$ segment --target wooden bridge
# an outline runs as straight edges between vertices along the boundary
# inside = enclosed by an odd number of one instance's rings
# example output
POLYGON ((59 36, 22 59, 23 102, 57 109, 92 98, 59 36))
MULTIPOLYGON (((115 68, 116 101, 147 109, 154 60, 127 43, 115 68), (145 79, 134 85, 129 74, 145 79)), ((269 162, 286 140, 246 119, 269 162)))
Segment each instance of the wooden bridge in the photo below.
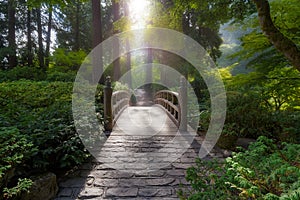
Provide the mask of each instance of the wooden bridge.
MULTIPOLYGON (((185 180, 185 173, 186 169, 194 164, 203 140, 199 135, 191 135, 190 128, 187 123, 186 92, 186 86, 183 81, 179 93, 163 90, 155 93, 152 106, 129 106, 130 94, 126 91, 119 91, 113 92, 111 86, 110 80, 108 77, 104 91, 105 99, 104 97, 105 129, 110 132, 109 136, 97 158, 85 164, 71 174, 64 180, 60 182, 60 190, 57 197, 59 200, 71 199, 158 199, 173 200, 178 199, 177 192, 181 184, 186 188, 190 186, 185 180)), ((211 155, 218 157, 223 157, 222 154, 211 155)))
MULTIPOLYGON (((187 88, 184 77, 181 77, 181 84, 180 91, 179 93, 167 90, 163 90, 159 91, 154 95, 153 102, 155 104, 162 109, 161 112, 165 112, 178 128, 183 131, 187 131, 187 88)), ((131 96, 130 92, 125 90, 112 92, 112 89, 110 77, 107 77, 105 86, 104 91, 104 111, 105 131, 111 132, 119 117, 123 112, 124 110, 128 108, 131 96)), ((140 108, 135 108, 136 110, 140 108)), ((138 112, 141 114, 143 112, 138 112)), ((136 118, 137 121, 139 118, 136 118)), ((141 111, 144 109, 140 109, 141 111)))

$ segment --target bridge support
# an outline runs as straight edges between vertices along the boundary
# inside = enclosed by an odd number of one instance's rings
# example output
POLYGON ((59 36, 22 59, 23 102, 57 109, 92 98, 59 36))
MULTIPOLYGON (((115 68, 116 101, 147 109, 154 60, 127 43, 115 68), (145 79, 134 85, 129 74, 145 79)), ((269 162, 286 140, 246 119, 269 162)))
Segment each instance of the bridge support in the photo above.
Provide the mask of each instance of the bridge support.
POLYGON ((183 76, 181 76, 180 81, 180 91, 179 95, 180 101, 180 113, 181 111, 180 118, 181 116, 179 130, 183 131, 187 131, 187 98, 187 85, 186 78, 183 76))
POLYGON ((113 123, 112 106, 112 93, 111 78, 112 77, 108 76, 106 78, 104 90, 104 126, 105 132, 111 132, 113 127, 113 123))

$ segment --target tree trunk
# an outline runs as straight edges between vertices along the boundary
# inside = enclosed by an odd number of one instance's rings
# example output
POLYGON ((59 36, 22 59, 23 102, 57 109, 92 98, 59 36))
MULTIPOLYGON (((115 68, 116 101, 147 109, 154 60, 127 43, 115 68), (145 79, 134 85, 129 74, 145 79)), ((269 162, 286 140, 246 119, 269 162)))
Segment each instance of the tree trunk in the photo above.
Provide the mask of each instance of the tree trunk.
MULTIPOLYGON (((120 58, 118 57, 113 63, 114 81, 117 81, 121 76, 120 62, 120 58)), ((113 0, 113 19, 114 23, 118 21, 120 18, 120 11, 119 0, 113 0)), ((115 55, 119 55, 119 47, 120 49, 119 41, 117 41, 114 47, 114 53, 115 55)), ((113 33, 116 34, 119 32, 114 26, 113 29, 113 33)))
MULTIPOLYGON (((93 31, 93 38, 92 42, 93 48, 97 47, 97 45, 101 43, 103 39, 102 32, 102 28, 101 11, 101 7, 100 0, 92 0, 92 11, 93 31)), ((91 81, 96 84, 98 80, 97 79, 97 74, 99 75, 103 73, 103 69, 102 52, 103 51, 100 47, 99 51, 101 52, 94 53, 92 56, 93 73, 91 78, 93 79, 91 81)), ((104 84, 104 79, 103 75, 100 79, 100 83, 103 84, 104 84)))
POLYGON ((295 44, 295 43, 288 38, 283 35, 275 26, 272 20, 270 13, 270 6, 268 0, 253 0, 253 1, 256 5, 257 8, 260 25, 263 32, 274 46, 277 50, 284 54, 284 55, 299 72, 300 70, 300 51, 295 44))
POLYGON ((17 66, 16 47, 16 37, 15 33, 16 29, 15 26, 16 22, 15 11, 15 1, 13 0, 9 0, 8 3, 8 34, 9 52, 9 68, 13 68, 17 66))
POLYGON ((32 40, 31 33, 32 35, 31 22, 31 11, 28 7, 27 9, 27 56, 28 66, 33 66, 33 59, 32 44, 32 40))
MULTIPOLYGON (((127 83, 129 88, 133 87, 132 86, 132 82, 131 67, 131 54, 129 51, 126 56, 126 69, 128 76, 127 74, 127 78, 126 83, 127 83)), ((126 48, 128 52, 130 48, 130 45, 128 39, 126 39, 126 48)))
POLYGON ((50 55, 50 51, 51 37, 52 23, 53 7, 52 5, 49 5, 49 12, 48 21, 47 30, 48 28, 47 32, 46 43, 45 60, 45 68, 48 68, 49 67, 50 55))
POLYGON ((161 68, 160 74, 160 78, 161 82, 163 85, 167 85, 166 76, 165 68, 161 68))
POLYGON ((151 48, 147 49, 147 60, 146 77, 146 84, 147 84, 145 89, 147 94, 147 98, 149 101, 152 97, 152 81, 153 83, 152 77, 153 79, 152 74, 152 67, 153 57, 153 53, 151 48))
POLYGON ((147 83, 151 83, 152 81, 152 64, 151 64, 153 61, 153 53, 151 48, 150 48, 148 49, 147 50, 147 62, 146 77, 146 81, 147 83))
POLYGON ((75 31, 75 49, 73 50, 78 51, 79 51, 80 47, 80 34, 79 36, 80 30, 80 15, 79 17, 80 9, 80 2, 78 1, 76 1, 76 16, 75 31))
POLYGON ((92 0, 92 11, 93 29, 93 48, 94 48, 99 44, 101 43, 103 38, 102 37, 102 28, 101 11, 101 7, 100 0, 92 0))
MULTIPOLYGON (((126 70, 128 75, 128 79, 126 81, 128 85, 129 88, 132 88, 132 82, 131 65, 131 54, 132 53, 128 52, 130 48, 130 45, 129 40, 130 39, 126 38, 126 49, 127 53, 126 58, 126 70)), ((128 2, 127 4, 124 0, 123 2, 123 5, 125 9, 125 16, 128 17, 129 17, 129 11, 128 2)))
POLYGON ((41 12, 40 8, 37 8, 36 12, 37 16, 37 20, 38 34, 38 56, 39 64, 40 68, 44 70, 45 71, 46 71, 45 67, 44 58, 43 41, 42 32, 41 13, 41 12))

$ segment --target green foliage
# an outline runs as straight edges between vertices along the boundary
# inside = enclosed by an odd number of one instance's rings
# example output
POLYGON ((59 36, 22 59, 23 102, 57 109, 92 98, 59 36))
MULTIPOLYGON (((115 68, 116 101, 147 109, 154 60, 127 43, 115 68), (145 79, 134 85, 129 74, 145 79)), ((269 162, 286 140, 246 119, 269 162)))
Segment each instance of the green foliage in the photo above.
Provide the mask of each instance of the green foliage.
POLYGON ((271 122, 267 111, 261 104, 261 99, 259 95, 255 92, 250 92, 252 91, 247 92, 239 91, 235 92, 234 91, 230 92, 227 92, 227 108, 225 130, 226 132, 226 127, 230 127, 230 132, 235 132, 239 136, 245 136, 256 137, 260 134, 268 134, 273 130, 269 130, 268 126, 271 122))
POLYGON ((29 139, 26 135, 21 134, 19 130, 15 127, 0 127, 0 155, 1 159, 0 164, 0 190, 4 192, 4 198, 10 198, 17 195, 22 191, 27 190, 31 185, 31 180, 27 179, 19 179, 17 186, 10 188, 6 187, 10 183, 16 172, 16 168, 23 166, 25 162, 37 153, 37 149, 29 139))
MULTIPOLYGON (((255 92, 249 91, 246 92, 242 91, 228 91, 226 95, 227 97, 227 103, 226 118, 224 127, 221 135, 235 135, 241 137, 247 136, 255 138, 262 134, 264 135, 268 135, 272 134, 273 129, 271 128, 273 123, 272 119, 272 115, 261 105, 261 99, 259 95, 255 92)), ((199 124, 202 131, 207 131, 210 120, 210 110, 208 109, 200 114, 200 120, 199 124)))
POLYGON ((53 53, 53 55, 52 59, 55 64, 54 68, 58 67, 63 66, 67 68, 67 70, 75 70, 79 69, 80 66, 83 61, 87 55, 83 50, 75 51, 69 51, 65 49, 61 48, 57 48, 53 53))
POLYGON ((38 153, 29 159, 27 164, 34 168, 44 169, 55 168, 64 168, 73 166, 82 162, 90 155, 84 148, 77 134, 73 123, 71 98, 72 90, 72 83, 60 82, 43 82, 19 81, 17 82, 1 83, 0 88, 1 112, 0 117, 1 119, 0 126, 16 126, 22 134, 26 135, 34 145, 39 149, 38 153))
MULTIPOLYGON (((238 57, 242 60, 245 59, 249 59, 248 67, 254 68, 262 72, 268 72, 272 70, 277 67, 285 67, 289 65, 289 63, 285 57, 277 51, 262 32, 259 23, 257 19, 257 13, 245 19, 240 25, 241 26, 248 30, 241 39, 243 49, 233 55, 238 57)), ((299 38, 300 30, 298 24, 299 24, 300 6, 299 1, 295 0, 288 0, 284 1, 270 1, 271 11, 271 16, 273 21, 275 25, 280 31, 282 33, 297 45, 300 45, 300 36, 299 38)))
MULTIPOLYGON (((81 0, 79 1, 72 1, 63 8, 58 10, 56 8, 54 11, 58 18, 56 19, 57 25, 55 30, 56 32, 56 41, 59 49, 64 49, 70 51, 75 51, 82 50, 88 53, 92 48, 92 5, 91 1, 81 0)), ((103 33, 106 28, 107 24, 105 20, 105 10, 102 6, 103 28, 103 33)), ((111 24, 111 20, 109 23, 111 24)))
POLYGON ((6 111, 10 114, 12 114, 8 112, 13 112, 19 109, 31 109, 34 113, 35 109, 37 112, 39 108, 44 108, 53 104, 56 102, 71 102, 72 83, 55 82, 51 83, 47 82, 36 82, 25 80, 22 81, 18 81, 5 83, 1 83, 0 92, 1 105, 3 113, 6 111))
MULTIPOLYGON (((270 97, 262 93, 261 89, 267 90, 268 88, 266 86, 263 88, 257 88, 253 87, 252 90, 241 90, 237 92, 227 92, 227 109, 225 127, 225 131, 228 126, 232 127, 231 131, 235 132, 238 136, 245 136, 249 137, 256 138, 261 135, 264 135, 272 138, 276 138, 281 140, 285 138, 288 139, 293 140, 293 142, 298 141, 300 136, 299 134, 300 128, 297 121, 300 117, 300 112, 293 106, 298 104, 292 104, 294 100, 291 101, 292 97, 300 91, 298 91, 294 93, 289 96, 284 96, 282 97, 286 99, 289 98, 291 102, 287 102, 286 109, 281 110, 272 108, 277 108, 269 103, 265 103, 270 101, 270 97)), ((288 94, 288 90, 292 90, 292 88, 287 88, 286 94, 288 94)), ((280 90, 280 87, 277 87, 276 90, 280 90)), ((274 92, 268 94, 275 94, 274 92)), ((283 96, 285 92, 282 92, 283 96)))
POLYGON ((137 99, 135 95, 133 93, 130 97, 130 101, 129 99, 130 103, 131 104, 129 105, 134 106, 137 104, 137 99))
POLYGON ((0 70, 0 82, 12 81, 16 81, 21 79, 36 80, 42 80, 45 78, 45 74, 41 69, 34 67, 25 67, 19 66, 9 70, 0 70))
POLYGON ((77 73, 73 71, 63 72, 51 70, 47 72, 47 76, 46 81, 50 81, 51 82, 55 81, 68 82, 74 82, 75 80, 76 74, 77 73))
MULTIPOLYGON (((227 90, 227 107, 225 131, 227 127, 234 127, 233 131, 238 135, 256 138, 261 135, 267 136, 281 140, 285 138, 291 141, 299 141, 299 126, 295 119, 299 119, 300 91, 300 85, 299 72, 291 67, 277 67, 264 71, 256 71, 246 74, 241 74, 234 76, 230 76, 227 72, 232 68, 230 67, 221 70, 221 73, 225 81, 225 85, 227 90)), ((208 124, 210 118, 205 115, 200 119, 200 124, 208 124)), ((203 130, 207 130, 206 126, 203 130)))
POLYGON ((117 82, 113 82, 112 86, 114 91, 125 90, 129 90, 129 89, 128 85, 122 84, 121 82, 115 81, 117 82))
POLYGON ((18 179, 18 182, 16 186, 11 188, 7 188, 7 187, 3 189, 4 194, 3 195, 4 199, 16 199, 20 198, 21 193, 24 192, 29 192, 29 190, 32 185, 32 180, 25 178, 23 179, 18 179))
POLYGON ((272 122, 277 125, 276 130, 274 133, 277 139, 281 141, 297 143, 300 143, 300 126, 299 122, 300 118, 300 112, 298 111, 294 112, 288 111, 283 111, 279 112, 275 112, 272 117, 272 122))
POLYGON ((300 156, 299 152, 300 144, 293 144, 283 143, 279 146, 275 144, 272 140, 265 137, 260 137, 256 142, 249 146, 249 150, 240 153, 234 154, 232 158, 227 158, 228 169, 228 173, 233 179, 229 181, 228 185, 237 190, 241 197, 248 198, 267 199, 268 196, 279 197, 299 189, 300 183, 300 156))
POLYGON ((214 60, 221 55, 219 48, 222 42, 222 40, 218 33, 220 26, 220 24, 225 23, 230 20, 229 10, 230 2, 226 0, 226 2, 218 0, 209 1, 205 0, 197 1, 184 1, 176 0, 172 2, 166 1, 161 1, 161 5, 156 5, 152 15, 153 16, 152 20, 155 26, 164 27, 174 29, 180 31, 194 39, 205 48, 210 55, 214 60))
POLYGON ((271 14, 277 27, 279 27, 280 31, 286 36, 292 40, 297 44, 300 44, 300 39, 299 35, 300 33, 300 29, 298 25, 296 25, 300 23, 299 15, 300 17, 300 5, 299 1, 295 0, 287 0, 283 1, 270 1, 272 11, 271 14))
POLYGON ((10 170, 14 170, 14 169, 17 165, 21 165, 24 161, 37 152, 37 150, 33 145, 27 138, 26 135, 22 135, 16 127, 1 127, 0 130, 0 154, 1 158, 0 165, 0 187, 6 184, 9 178, 6 173, 10 170))
POLYGON ((300 156, 299 151, 300 145, 296 144, 282 143, 278 145, 272 140, 262 136, 248 147, 250 148, 244 152, 234 153, 232 158, 227 158, 225 163, 217 163, 213 161, 202 161, 198 160, 196 166, 188 169, 186 179, 192 184, 192 190, 188 192, 180 191, 180 195, 181 199, 263 199, 267 200, 276 199, 280 200, 287 199, 298 199, 299 195, 300 181, 300 156))
POLYGON ((222 163, 220 163, 215 160, 207 162, 208 161, 203 161, 197 158, 195 167, 188 168, 187 171, 186 180, 191 184, 192 190, 180 189, 178 193, 180 199, 185 200, 183 199, 194 200, 211 200, 209 199, 227 200, 229 196, 233 200, 238 198, 234 196, 230 196, 230 194, 232 189, 226 186, 225 182, 227 181, 226 176, 223 175, 227 172, 226 171, 222 163))
MULTIPOLYGON (((255 70, 250 73, 227 78, 225 82, 227 90, 237 94, 232 99, 229 93, 226 123, 235 123, 237 126, 237 130, 242 130, 244 135, 257 138, 256 137, 260 135, 264 135, 284 141, 294 142, 299 141, 299 126, 295 119, 299 119, 300 91, 300 83, 299 72, 290 66, 285 57, 277 51, 262 32, 256 14, 254 14, 243 21, 240 25, 244 27, 244 36, 241 37, 242 47, 240 51, 233 55, 239 57, 241 61, 248 60, 247 66, 255 70)), ((270 1, 272 18, 277 28, 286 36, 298 45, 299 42, 299 28, 294 23, 300 20, 295 16, 299 16, 299 2, 292 0, 284 1, 270 1), (287 16, 287 12, 292 14, 287 16)))

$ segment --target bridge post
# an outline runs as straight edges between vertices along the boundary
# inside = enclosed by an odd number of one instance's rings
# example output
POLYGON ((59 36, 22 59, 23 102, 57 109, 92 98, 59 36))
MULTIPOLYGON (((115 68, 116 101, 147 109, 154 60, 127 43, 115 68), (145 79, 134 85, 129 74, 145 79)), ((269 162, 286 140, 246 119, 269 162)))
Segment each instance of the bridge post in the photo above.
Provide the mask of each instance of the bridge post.
POLYGON ((180 91, 179 95, 180 101, 180 112, 181 110, 180 119, 180 123, 179 130, 183 131, 187 131, 187 98, 187 85, 186 78, 183 76, 181 76, 180 81, 180 91))
POLYGON ((111 81, 111 77, 107 75, 104 88, 104 127, 105 131, 110 132, 112 131, 113 125, 112 107, 112 92, 111 81))

